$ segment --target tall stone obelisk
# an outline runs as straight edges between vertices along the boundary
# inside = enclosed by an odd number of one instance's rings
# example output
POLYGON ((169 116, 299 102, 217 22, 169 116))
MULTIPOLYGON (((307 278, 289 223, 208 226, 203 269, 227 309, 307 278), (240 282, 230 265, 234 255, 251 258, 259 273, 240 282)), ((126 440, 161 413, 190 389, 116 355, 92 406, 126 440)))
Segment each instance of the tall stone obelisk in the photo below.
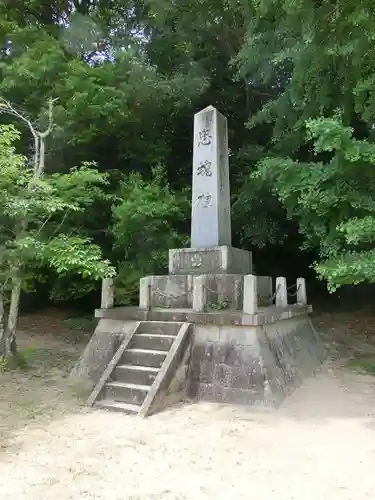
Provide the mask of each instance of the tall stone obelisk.
POLYGON ((231 246, 231 226, 230 203, 229 170, 228 145, 227 119, 211 105, 194 115, 193 181, 192 192, 191 248, 210 248, 220 246, 231 246))
POLYGON ((252 261, 251 252, 231 247, 231 226, 228 141, 227 119, 211 105, 194 115, 194 138, 193 161, 191 241, 190 248, 169 249, 169 275, 220 275, 224 274, 243 275, 251 273, 252 267, 252 261))

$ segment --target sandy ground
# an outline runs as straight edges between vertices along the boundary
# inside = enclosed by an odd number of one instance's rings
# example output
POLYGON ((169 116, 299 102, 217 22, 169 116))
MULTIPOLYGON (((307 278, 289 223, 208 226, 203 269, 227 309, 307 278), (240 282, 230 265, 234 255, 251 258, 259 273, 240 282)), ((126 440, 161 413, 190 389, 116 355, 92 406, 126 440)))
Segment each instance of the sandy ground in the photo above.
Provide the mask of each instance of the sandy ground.
POLYGON ((45 500, 58 498, 62 500, 87 498, 108 500, 195 499, 256 499, 358 500, 375 498, 375 420, 374 379, 348 373, 326 366, 317 376, 309 380, 289 398, 279 411, 253 412, 207 404, 191 405, 177 408, 143 421, 133 417, 99 411, 69 416, 32 431, 25 429, 16 437, 16 443, 22 443, 20 451, 0 456, 1 499, 45 500))
POLYGON ((129 416, 97 410, 71 412, 25 426, 14 433, 0 457, 0 500, 98 499, 105 500, 182 500, 186 499, 207 500, 255 499, 260 500, 358 500, 375 498, 375 403, 374 378, 353 373, 340 367, 337 362, 330 362, 289 397, 279 410, 247 411, 243 409, 207 404, 184 405, 145 420, 129 416))

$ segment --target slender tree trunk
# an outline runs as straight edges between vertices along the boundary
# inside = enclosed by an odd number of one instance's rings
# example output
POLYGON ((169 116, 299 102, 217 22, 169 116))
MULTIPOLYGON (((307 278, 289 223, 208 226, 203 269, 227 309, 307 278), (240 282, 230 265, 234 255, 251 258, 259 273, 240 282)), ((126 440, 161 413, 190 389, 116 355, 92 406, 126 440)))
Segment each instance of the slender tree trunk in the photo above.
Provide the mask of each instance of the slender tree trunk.
POLYGON ((36 172, 35 175, 36 178, 39 178, 43 176, 45 165, 45 140, 43 136, 41 136, 40 139, 39 150, 38 167, 36 172))
POLYGON ((5 335, 6 338, 7 350, 11 355, 16 355, 17 353, 16 333, 18 318, 20 301, 22 281, 20 271, 17 267, 12 282, 12 288, 7 325, 5 335))
POLYGON ((7 352, 7 345, 9 344, 6 340, 5 319, 4 297, 3 296, 1 292, 0 294, 0 356, 5 356, 7 357, 11 355, 11 352, 7 352))

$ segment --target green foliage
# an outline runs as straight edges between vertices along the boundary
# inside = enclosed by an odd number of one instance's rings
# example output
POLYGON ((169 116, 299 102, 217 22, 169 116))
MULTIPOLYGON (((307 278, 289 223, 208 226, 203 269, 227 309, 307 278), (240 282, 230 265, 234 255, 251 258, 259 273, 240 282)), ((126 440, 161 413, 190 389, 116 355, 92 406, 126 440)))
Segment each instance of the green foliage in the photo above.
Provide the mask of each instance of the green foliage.
POLYGON ((15 153, 14 142, 19 136, 16 130, 11 126, 0 128, 0 220, 1 228, 0 279, 2 292, 6 292, 11 284, 12 269, 17 267, 22 269, 25 288, 28 280, 32 280, 39 269, 47 266, 58 275, 78 274, 85 279, 93 280, 113 276, 115 272, 109 261, 102 259, 100 247, 87 238, 74 233, 71 227, 69 232, 65 232, 70 215, 84 210, 95 198, 101 184, 105 183, 105 176, 87 165, 80 170, 75 170, 68 174, 57 174, 39 179, 35 178, 33 170, 27 167, 25 158, 15 153), (88 194, 79 196, 89 186, 92 196, 88 194))
POLYGON ((338 107, 347 122, 355 123, 361 129, 361 121, 371 128, 375 109, 375 97, 372 84, 375 80, 375 69, 372 57, 372 45, 375 34, 373 3, 369 0, 358 3, 351 0, 337 3, 285 0, 270 2, 261 2, 253 0, 252 5, 253 13, 248 28, 246 40, 237 58, 240 74, 265 84, 272 84, 274 93, 258 113, 252 117, 251 125, 266 122, 273 125, 273 140, 277 148, 287 154, 296 153, 305 141, 304 127, 305 121, 322 115, 330 117, 338 107))
MULTIPOLYGON (((191 182, 192 115, 210 103, 228 117, 233 208, 233 243, 247 248, 258 247, 270 262, 278 249, 297 257, 298 245, 303 238, 303 249, 316 254, 315 268, 331 287, 372 279, 369 258, 373 243, 373 169, 374 161, 375 67, 373 55, 375 16, 371 0, 327 2, 283 0, 268 1, 166 0, 72 1, 0 0, 0 93, 42 124, 46 121, 46 98, 57 97, 54 131, 47 144, 48 189, 42 181, 37 199, 25 193, 20 204, 17 190, 10 192, 6 211, 0 217, 1 227, 9 227, 8 221, 26 214, 30 221, 30 238, 41 239, 35 235, 43 221, 43 207, 47 206, 49 218, 41 233, 52 241, 45 259, 30 240, 23 240, 21 249, 15 244, 7 252, 23 252, 32 262, 30 285, 37 281, 50 288, 54 298, 75 297, 94 288, 94 280, 73 277, 85 258, 89 240, 100 247, 105 256, 119 264, 119 293, 122 303, 134 300, 140 275, 165 271, 168 247, 185 245, 189 231, 189 194, 185 189, 191 182), (76 258, 63 264, 59 278, 46 260, 66 259, 66 242, 54 236, 61 234, 82 239, 73 241, 78 253, 76 258), (72 172, 71 168, 88 160, 96 162, 72 172), (158 181, 151 172, 160 164, 158 181)), ((6 164, 9 190, 19 172, 6 164)), ((21 152, 29 157, 29 139, 23 134, 21 152)), ((30 182, 25 176, 18 181, 26 185, 30 182)), ((13 161, 25 162, 22 154, 13 161)))
POLYGON ((179 222, 188 216, 189 208, 189 199, 187 195, 174 193, 167 184, 161 167, 154 168, 153 177, 149 180, 145 180, 138 174, 133 174, 123 181, 120 188, 118 201, 113 208, 113 225, 112 229, 115 251, 119 259, 119 273, 116 286, 119 300, 124 303, 131 301, 137 294, 140 278, 149 274, 165 273, 167 269, 168 257, 168 249, 187 245, 186 236, 179 233, 178 228, 179 222))
POLYGON ((347 366, 355 371, 363 374, 364 373, 375 377, 375 360, 374 356, 369 354, 368 355, 362 354, 353 358, 348 361, 347 366))
POLYGON ((257 171, 250 174, 251 182, 270 190, 284 208, 288 219, 297 223, 304 242, 302 248, 317 251, 317 259, 314 265, 319 277, 326 280, 331 291, 344 284, 356 284, 364 281, 375 282, 373 259, 375 193, 374 172, 375 149, 373 120, 375 108, 375 95, 372 88, 375 78, 375 67, 371 49, 375 35, 375 17, 372 3, 368 1, 357 3, 350 0, 336 3, 283 0, 272 2, 251 2, 252 15, 248 25, 246 39, 236 59, 239 75, 249 80, 251 85, 262 85, 273 88, 267 100, 249 122, 248 127, 256 133, 260 126, 267 126, 273 129, 267 155, 260 159, 257 171))
POLYGON ((15 355, 11 357, 5 356, 0 355, 0 374, 8 372, 14 370, 26 370, 30 367, 31 363, 31 356, 34 352, 31 347, 30 349, 19 351, 15 355))
POLYGON ((5 373, 7 371, 9 363, 9 358, 4 356, 0 356, 0 374, 3 373, 5 373))
POLYGON ((208 312, 212 312, 224 310, 228 308, 230 304, 229 300, 226 298, 219 300, 216 302, 215 303, 213 302, 208 303, 205 307, 205 311, 208 312))
POLYGON ((289 216, 297 218, 301 232, 304 236, 306 244, 319 249, 321 260, 314 265, 318 274, 327 281, 330 291, 346 284, 357 284, 363 281, 375 282, 374 250, 371 245, 375 239, 375 145, 367 141, 354 139, 352 128, 345 127, 338 118, 321 119, 307 121, 308 139, 314 140, 314 150, 316 154, 329 154, 326 161, 303 163, 287 159, 265 158, 260 164, 256 176, 262 178, 273 186, 273 191, 286 208, 289 216))

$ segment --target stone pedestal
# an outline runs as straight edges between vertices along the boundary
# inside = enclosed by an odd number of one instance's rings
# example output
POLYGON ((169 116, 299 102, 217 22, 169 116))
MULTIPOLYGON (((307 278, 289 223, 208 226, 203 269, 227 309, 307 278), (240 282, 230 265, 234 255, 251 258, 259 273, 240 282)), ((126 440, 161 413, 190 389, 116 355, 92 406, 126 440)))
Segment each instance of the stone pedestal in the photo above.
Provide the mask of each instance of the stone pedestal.
POLYGON ((169 274, 173 275, 186 274, 202 275, 203 274, 240 274, 242 275, 251 274, 252 270, 252 253, 248 251, 228 246, 217 246, 210 248, 191 248, 173 249, 169 250, 169 274))

